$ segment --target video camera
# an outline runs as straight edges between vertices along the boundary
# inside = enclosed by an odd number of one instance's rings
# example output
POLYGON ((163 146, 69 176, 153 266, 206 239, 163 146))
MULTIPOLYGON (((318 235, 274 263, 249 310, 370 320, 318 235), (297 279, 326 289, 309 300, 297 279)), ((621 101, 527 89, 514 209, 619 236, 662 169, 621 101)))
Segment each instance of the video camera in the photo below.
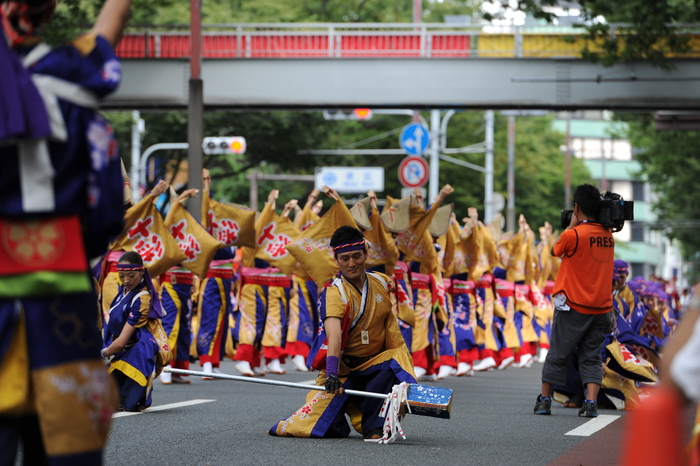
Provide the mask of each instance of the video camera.
MULTIPOLYGON (((608 228, 615 232, 621 231, 626 220, 634 220, 634 202, 624 200, 620 194, 604 191, 601 196, 598 212, 596 216, 596 221, 601 224, 604 228, 608 228)), ((573 214, 573 210, 561 210, 560 227, 565 230, 569 225, 573 214)))

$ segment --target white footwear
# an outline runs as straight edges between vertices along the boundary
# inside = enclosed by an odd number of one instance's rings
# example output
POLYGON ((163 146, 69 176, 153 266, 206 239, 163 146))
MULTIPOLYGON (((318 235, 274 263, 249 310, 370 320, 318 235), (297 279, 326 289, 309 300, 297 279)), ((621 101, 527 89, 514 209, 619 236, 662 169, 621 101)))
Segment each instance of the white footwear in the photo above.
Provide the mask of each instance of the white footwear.
POLYGON ((416 367, 415 365, 414 370, 416 377, 417 381, 419 379, 426 374, 427 370, 424 368, 417 366, 416 367))
POLYGON ((278 358, 275 358, 270 361, 267 365, 268 370, 273 373, 278 374, 285 374, 286 372, 281 366, 280 362, 278 358))
POLYGON ((473 368, 474 371, 485 371, 493 368, 496 367, 496 363, 493 357, 488 357, 483 359, 479 362, 480 363, 474 365, 473 368))
MULTIPOLYGON (((160 375, 160 379, 161 383, 167 385, 172 383, 172 373, 163 371, 160 375)), ((172 366, 166 366, 167 370, 168 369, 172 366)))
POLYGON ((452 375, 454 370, 451 366, 445 365, 441 365, 440 368, 436 378, 440 380, 452 375))
MULTIPOLYGON (((206 373, 207 374, 213 374, 213 370, 212 363, 210 362, 205 362, 202 367, 202 372, 206 373)), ((203 380, 214 380, 214 378, 205 376, 204 378, 203 376, 203 380)))
POLYGON ((457 369, 456 373, 457 377, 467 375, 468 372, 472 369, 471 365, 465 362, 460 362, 457 369))
POLYGON ((548 349, 544 348, 539 348, 538 352, 537 359, 536 361, 540 363, 544 363, 546 359, 546 357, 548 353, 548 349))
POLYGON ((514 362, 515 358, 512 356, 509 357, 504 359, 498 367, 498 370, 504 370, 514 362))
POLYGON ((528 353, 522 355, 520 359, 517 367, 526 368, 531 366, 533 362, 533 355, 528 353))
POLYGON ((292 358, 292 361, 297 371, 300 371, 305 372, 309 371, 308 367, 306 365, 306 358, 301 355, 297 355, 292 358))
POLYGON ((261 376, 265 376, 267 373, 267 366, 265 365, 266 366, 256 367, 252 368, 254 375, 261 376))
POLYGON ((250 363, 247 361, 239 361, 235 364, 234 368, 242 375, 246 376, 253 377, 255 374, 252 369, 251 370, 250 363))

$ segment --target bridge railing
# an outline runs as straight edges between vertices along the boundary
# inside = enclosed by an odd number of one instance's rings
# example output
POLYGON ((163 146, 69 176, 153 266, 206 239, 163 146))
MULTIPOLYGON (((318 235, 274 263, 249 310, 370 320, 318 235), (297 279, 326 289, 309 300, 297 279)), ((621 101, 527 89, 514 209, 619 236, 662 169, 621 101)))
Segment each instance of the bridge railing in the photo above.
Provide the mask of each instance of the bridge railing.
MULTIPOLYGON (((551 26, 507 26, 503 27, 460 25, 445 23, 247 23, 243 24, 215 24, 202 26, 202 53, 204 58, 414 58, 495 58, 562 57, 579 58, 585 41, 580 29, 551 26)), ((123 58, 187 58, 190 53, 190 34, 187 26, 133 26, 128 28, 117 48, 118 55, 123 58)), ((677 28, 679 34, 687 34, 691 41, 690 51, 679 56, 683 58, 700 58, 700 25, 682 25, 677 28)))

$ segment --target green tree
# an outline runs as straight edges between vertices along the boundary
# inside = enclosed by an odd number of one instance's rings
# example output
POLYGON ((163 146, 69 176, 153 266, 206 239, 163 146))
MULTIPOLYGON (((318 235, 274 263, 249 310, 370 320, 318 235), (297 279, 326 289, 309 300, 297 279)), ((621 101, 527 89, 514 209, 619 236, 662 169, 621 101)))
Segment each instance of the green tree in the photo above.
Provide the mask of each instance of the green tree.
MULTIPOLYGON (((607 66, 617 63, 644 60, 664 68, 669 68, 668 58, 674 55, 681 55, 689 50, 691 43, 691 35, 682 34, 683 29, 676 27, 681 24, 696 23, 700 21, 700 0, 579 0, 582 22, 578 25, 585 31, 586 43, 583 52, 584 57, 607 66)), ((560 5, 559 0, 518 0, 516 8, 546 22, 553 22, 557 17, 551 8, 560 5)), ((509 7, 509 2, 501 1, 501 12, 494 15, 486 14, 485 18, 489 20, 502 15, 509 7)))
POLYGON ((655 131, 653 115, 617 115, 621 119, 628 122, 630 140, 637 153, 635 157, 642 166, 640 175, 644 176, 649 180, 658 196, 653 205, 653 209, 658 218, 656 227, 671 239, 676 239, 680 242, 683 259, 693 263, 694 267, 693 275, 700 278, 700 237, 697 233, 697 229, 700 224, 700 197, 697 190, 697 181, 700 177, 700 160, 697 156, 697 149, 700 145, 700 131, 655 131))

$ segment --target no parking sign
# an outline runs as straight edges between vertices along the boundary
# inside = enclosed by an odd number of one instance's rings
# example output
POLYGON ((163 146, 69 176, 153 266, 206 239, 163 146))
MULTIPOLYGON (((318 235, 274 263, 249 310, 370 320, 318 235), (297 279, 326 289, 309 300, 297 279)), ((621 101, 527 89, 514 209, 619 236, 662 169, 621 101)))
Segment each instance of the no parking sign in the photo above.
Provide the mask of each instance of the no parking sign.
POLYGON ((429 167, 427 162, 423 157, 417 156, 408 156, 402 160, 399 166, 398 173, 399 180, 404 187, 411 188, 422 187, 427 183, 429 176, 429 167))

